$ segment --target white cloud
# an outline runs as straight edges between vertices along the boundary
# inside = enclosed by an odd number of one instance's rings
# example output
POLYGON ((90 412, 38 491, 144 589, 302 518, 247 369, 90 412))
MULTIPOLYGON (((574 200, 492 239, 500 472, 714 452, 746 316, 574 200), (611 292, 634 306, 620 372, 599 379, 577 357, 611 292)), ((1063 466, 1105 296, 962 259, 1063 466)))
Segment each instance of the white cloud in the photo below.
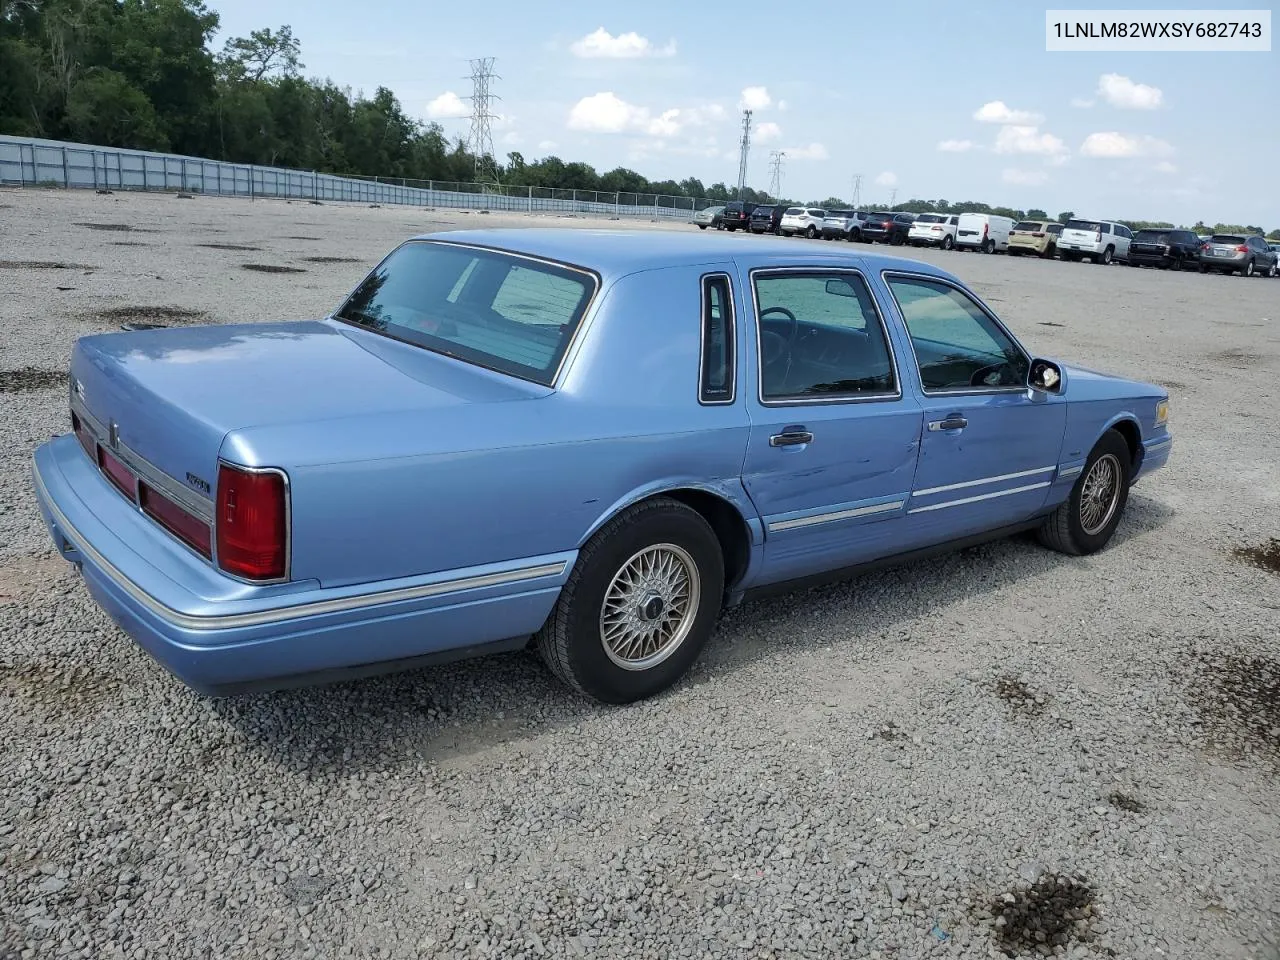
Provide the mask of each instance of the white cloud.
POLYGON ((1167 157, 1174 152, 1173 147, 1165 141, 1148 135, 1128 135, 1113 131, 1091 133, 1085 140, 1080 149, 1080 153, 1085 156, 1099 158, 1121 158, 1158 156, 1167 157))
POLYGON ((818 142, 811 142, 810 144, 801 146, 790 146, 783 148, 787 160, 825 160, 829 158, 829 153, 825 146, 818 142))
POLYGON ((1096 91, 1104 100, 1113 106, 1126 109, 1157 109, 1163 103, 1163 93, 1159 88, 1135 82, 1125 76, 1113 73, 1101 75, 1096 91))
POLYGON ((1162 161, 1156 165, 1156 170, 1161 173, 1172 174, 1177 172, 1177 167, 1169 161, 1162 161))
POLYGON ((973 114, 973 118, 981 122, 989 123, 1021 125, 1037 125, 1045 119, 1039 114, 1029 111, 1011 109, 1002 101, 997 100, 986 103, 973 114))
POLYGON ((662 47, 655 47, 648 38, 644 37, 633 31, 614 36, 600 26, 597 30, 574 42, 570 48, 574 55, 580 58, 630 59, 648 57, 670 57, 676 54, 676 42, 672 40, 662 47))
POLYGON ((944 152, 948 152, 957 153, 970 151, 975 146, 973 142, 969 140, 948 139, 941 141, 937 144, 937 150, 944 152))
POLYGON ((1071 107, 1085 109, 1093 107, 1095 103, 1095 100, 1077 97, 1071 99, 1070 103, 1071 107))
POLYGON ((434 119, 455 118, 468 117, 471 112, 466 103, 455 93, 451 91, 446 91, 429 102, 426 109, 427 117, 434 119))
POLYGON ((1008 184, 1024 186, 1040 186, 1049 180, 1047 174, 1042 171, 1033 171, 1011 168, 1005 168, 1002 173, 1002 180, 1008 184))
POLYGON ((777 103, 777 110, 784 112, 788 109, 788 102, 784 99, 780 99, 777 103))
POLYGON ((877 176, 874 181, 877 185, 891 188, 897 186, 898 182, 898 178, 896 174, 890 171, 884 171, 877 176))
POLYGON ((1062 140, 1054 135, 1040 131, 1037 126, 1013 125, 1002 127, 997 135, 994 147, 995 152, 1003 154, 1035 154, 1051 156, 1063 153, 1066 148, 1062 140))
POLYGON ((538 143, 537 148, 540 150, 554 150, 558 145, 554 140, 544 139, 538 143))
POLYGON ((749 109, 754 111, 768 108, 772 103, 772 99, 765 86, 751 86, 743 89, 741 93, 740 108, 749 109))
POLYGON ((517 146, 523 143, 523 137, 516 131, 510 131, 502 136, 501 141, 504 145, 517 146))
POLYGON ((663 112, 660 116, 645 123, 645 131, 649 134, 656 137, 668 137, 675 136, 681 129, 680 117, 681 111, 677 109, 670 109, 663 112))
POLYGON ((779 139, 782 133, 780 126, 776 123, 768 121, 756 125, 754 138, 759 142, 764 143, 779 139))
POLYGON ((611 92, 601 92, 581 99, 571 109, 568 122, 569 129, 598 132, 619 133, 647 120, 647 111, 623 101, 611 92))
POLYGON ((1049 157, 1045 162, 1051 166, 1067 166, 1071 161, 1071 155, 1068 153, 1062 153, 1049 157))

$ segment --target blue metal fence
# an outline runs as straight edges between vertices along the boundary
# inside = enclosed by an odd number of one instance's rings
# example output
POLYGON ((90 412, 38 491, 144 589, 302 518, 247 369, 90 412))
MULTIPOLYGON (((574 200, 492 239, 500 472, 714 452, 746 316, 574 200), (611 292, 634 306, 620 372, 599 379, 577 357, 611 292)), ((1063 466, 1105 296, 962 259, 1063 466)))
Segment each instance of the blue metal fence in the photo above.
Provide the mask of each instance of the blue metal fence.
POLYGON ((254 198, 272 198, 521 212, 547 211, 604 215, 686 218, 716 201, 683 197, 504 185, 485 189, 480 184, 339 176, 287 168, 241 164, 170 154, 0 135, 0 184, 91 189, 169 191, 254 198))

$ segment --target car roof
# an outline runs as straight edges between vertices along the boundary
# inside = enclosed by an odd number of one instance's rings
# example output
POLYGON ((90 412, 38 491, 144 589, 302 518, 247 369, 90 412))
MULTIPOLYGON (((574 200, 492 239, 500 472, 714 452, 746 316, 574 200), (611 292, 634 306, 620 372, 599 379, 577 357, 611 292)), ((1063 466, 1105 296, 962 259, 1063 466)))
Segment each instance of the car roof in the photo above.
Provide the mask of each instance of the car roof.
POLYGON ((453 230, 423 234, 414 238, 475 244, 584 267, 613 278, 642 270, 734 260, 754 267, 773 260, 791 265, 802 263, 858 266, 872 272, 895 267, 955 280, 952 275, 924 262, 854 250, 832 250, 768 236, 747 238, 735 235, 695 231, 687 234, 669 230, 570 228, 494 228, 453 230))

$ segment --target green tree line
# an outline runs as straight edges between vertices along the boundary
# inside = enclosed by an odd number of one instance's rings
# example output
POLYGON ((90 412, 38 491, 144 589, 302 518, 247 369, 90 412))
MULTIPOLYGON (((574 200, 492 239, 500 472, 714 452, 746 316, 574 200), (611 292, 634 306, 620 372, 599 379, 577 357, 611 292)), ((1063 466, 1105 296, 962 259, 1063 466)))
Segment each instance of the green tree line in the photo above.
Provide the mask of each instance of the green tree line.
MULTIPOLYGON (((477 163, 462 139, 450 139, 439 124, 411 118, 389 88, 377 87, 372 96, 303 74, 302 47, 289 26, 266 28, 226 41, 219 52, 212 48, 220 17, 200 0, 0 0, 0 133, 178 153, 244 163, 282 166, 337 174, 461 182, 474 180, 477 163)), ((548 156, 532 162, 513 151, 504 160, 481 158, 503 182, 511 185, 700 198, 723 202, 735 197, 737 190, 721 181, 707 185, 697 178, 654 181, 624 166, 601 173, 589 164, 548 156)), ((1048 215, 971 201, 911 200, 896 206, 912 213, 992 212, 1021 219, 1048 215)), ((1197 229, 1263 232, 1254 226, 1196 224, 1197 229)), ((755 203, 770 200, 764 191, 747 187, 741 198, 755 203)), ((845 207, 838 198, 827 198, 820 206, 845 207)))

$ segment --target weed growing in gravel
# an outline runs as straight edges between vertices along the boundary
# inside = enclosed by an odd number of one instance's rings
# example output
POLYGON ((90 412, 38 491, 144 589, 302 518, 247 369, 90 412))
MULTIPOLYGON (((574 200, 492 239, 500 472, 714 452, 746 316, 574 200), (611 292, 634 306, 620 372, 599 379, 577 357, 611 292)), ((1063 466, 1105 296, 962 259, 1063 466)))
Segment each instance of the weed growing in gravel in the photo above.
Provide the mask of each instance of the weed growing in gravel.
POLYGON ((1267 543, 1256 546, 1235 548, 1232 553, 1235 558, 1270 572, 1280 573, 1280 539, 1272 538, 1267 543))
POLYGON ((242 268, 247 270, 268 273, 297 273, 306 272, 304 268, 274 265, 260 264, 241 264, 242 268))
POLYGON ((1214 739, 1221 745, 1244 754, 1264 754, 1280 761, 1280 661, 1262 655, 1204 652, 1195 656, 1196 676, 1192 684, 1191 698, 1211 728, 1214 739))
POLYGON ((56 387, 67 384, 69 374, 61 370, 46 370, 29 366, 20 369, 0 371, 0 393, 20 393, 56 387))
POLYGON ((1114 806, 1126 812, 1139 813, 1146 811, 1145 805, 1140 801, 1122 792, 1117 791, 1112 793, 1108 796, 1108 801, 1114 806))
POLYGON ((1013 677, 1008 676, 998 679, 995 685, 996 695, 1009 704, 1014 711, 1031 716, 1036 716, 1042 713, 1047 699, 1045 695, 1036 693, 1029 688, 1023 680, 1013 677))
POLYGON ((1081 939, 1093 914, 1094 891, 1083 877, 1070 877, 1047 873, 1028 888, 1021 888, 1005 894, 992 904, 997 945, 1008 956, 1017 956, 1025 952, 1052 952, 1054 947, 1065 946, 1073 940, 1081 939))

